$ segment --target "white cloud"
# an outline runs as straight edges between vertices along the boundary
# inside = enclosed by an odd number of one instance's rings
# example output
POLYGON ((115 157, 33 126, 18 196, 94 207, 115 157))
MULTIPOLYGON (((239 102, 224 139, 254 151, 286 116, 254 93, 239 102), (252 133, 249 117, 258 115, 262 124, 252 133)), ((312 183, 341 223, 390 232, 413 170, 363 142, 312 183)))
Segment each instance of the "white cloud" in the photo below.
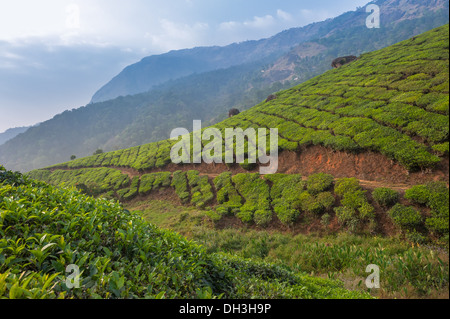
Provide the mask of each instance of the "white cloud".
POLYGON ((269 14, 262 16, 255 16, 251 19, 242 21, 228 21, 220 23, 217 29, 218 36, 215 38, 228 39, 227 43, 264 38, 271 36, 285 29, 296 26, 296 22, 292 15, 285 11, 279 9, 273 14, 269 14))
POLYGON ((220 23, 219 27, 219 31, 235 31, 239 29, 246 29, 250 28, 255 29, 261 29, 268 28, 272 26, 276 23, 276 19, 271 15, 267 15, 260 17, 256 16, 251 20, 247 20, 243 22, 231 21, 224 22, 220 23))
POLYGON ((76 4, 71 4, 66 7, 66 15, 67 13, 66 22, 66 28, 71 29, 80 29, 80 7, 76 4))
POLYGON ((209 25, 206 23, 197 22, 192 25, 186 24, 176 23, 167 19, 160 19, 159 23, 160 27, 159 30, 155 30, 151 32, 146 32, 144 37, 150 40, 152 47, 161 51, 166 51, 176 49, 180 49, 192 46, 192 44, 202 42, 202 40, 209 29, 209 25))
POLYGON ((292 15, 280 9, 278 9, 277 12, 277 17, 283 20, 290 21, 292 20, 292 15))

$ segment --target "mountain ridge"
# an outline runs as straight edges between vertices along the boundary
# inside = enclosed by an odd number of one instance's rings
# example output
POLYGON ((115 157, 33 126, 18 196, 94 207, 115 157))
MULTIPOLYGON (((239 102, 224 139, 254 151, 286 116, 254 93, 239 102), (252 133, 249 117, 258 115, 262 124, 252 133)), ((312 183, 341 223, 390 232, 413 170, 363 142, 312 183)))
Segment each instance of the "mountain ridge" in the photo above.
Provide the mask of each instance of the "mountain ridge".
MULTIPOLYGON (((108 100, 120 96, 141 93, 149 90, 155 85, 189 75, 242 64, 256 62, 271 55, 275 57, 287 52, 294 46, 312 39, 330 36, 348 28, 365 25, 366 14, 364 6, 352 11, 347 12, 337 17, 319 22, 313 23, 303 27, 288 29, 266 39, 247 41, 239 43, 235 43, 222 47, 217 46, 203 47, 196 47, 191 49, 175 50, 163 54, 146 57, 140 61, 127 67, 96 92, 90 103, 108 100)), ((381 9, 381 19, 385 22, 400 21, 420 17, 424 7, 436 10, 448 6, 448 2, 444 0, 427 0, 426 2, 417 0, 379 0, 375 2, 381 9)))

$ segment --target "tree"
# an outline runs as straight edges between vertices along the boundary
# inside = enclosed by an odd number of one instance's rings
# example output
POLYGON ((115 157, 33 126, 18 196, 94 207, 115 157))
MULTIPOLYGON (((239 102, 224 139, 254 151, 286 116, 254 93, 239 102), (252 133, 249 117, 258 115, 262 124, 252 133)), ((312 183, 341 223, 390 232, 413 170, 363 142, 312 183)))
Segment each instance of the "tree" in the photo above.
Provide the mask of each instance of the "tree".
POLYGON ((94 153, 93 155, 98 155, 103 153, 105 152, 101 149, 97 149, 94 153))
POLYGON ((72 161, 76 159, 77 157, 74 155, 73 154, 70 158, 72 161))

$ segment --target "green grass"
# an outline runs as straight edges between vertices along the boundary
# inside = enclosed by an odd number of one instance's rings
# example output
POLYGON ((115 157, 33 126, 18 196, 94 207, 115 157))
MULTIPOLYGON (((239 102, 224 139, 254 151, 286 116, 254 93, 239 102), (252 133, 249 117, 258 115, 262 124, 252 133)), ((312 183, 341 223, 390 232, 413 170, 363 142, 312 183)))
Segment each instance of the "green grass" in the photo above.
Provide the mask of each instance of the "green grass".
MULTIPOLYGON (((297 151, 300 146, 321 145, 334 150, 352 152, 372 151, 380 153, 402 165, 410 171, 422 170, 434 167, 448 151, 449 124, 449 69, 448 56, 449 26, 445 25, 408 40, 399 43, 381 50, 364 54, 358 60, 338 69, 331 70, 298 86, 277 93, 277 99, 261 103, 247 111, 213 126, 221 131, 223 135, 225 128, 236 127, 243 128, 279 128, 279 149, 297 151)), ((175 142, 167 140, 138 147, 97 155, 54 166, 68 168, 81 168, 99 166, 109 167, 118 166, 128 167, 143 171, 155 168, 161 168, 170 163, 170 150, 175 142)), ((235 153, 246 152, 235 149, 235 153)))
POLYGON ((335 234, 295 234, 276 231, 261 231, 245 228, 231 228, 218 229, 196 209, 177 206, 163 201, 138 203, 128 208, 142 211, 144 218, 162 227, 177 231, 201 244, 211 253, 222 252, 240 257, 285 265, 322 278, 330 278, 342 280, 348 289, 366 290, 364 282, 368 274, 364 272, 368 264, 380 265, 381 272, 381 290, 371 290, 372 295, 387 298, 445 298, 448 291, 448 254, 440 251, 417 245, 412 245, 398 237, 390 238, 379 236, 372 237, 352 235, 346 232, 335 234))

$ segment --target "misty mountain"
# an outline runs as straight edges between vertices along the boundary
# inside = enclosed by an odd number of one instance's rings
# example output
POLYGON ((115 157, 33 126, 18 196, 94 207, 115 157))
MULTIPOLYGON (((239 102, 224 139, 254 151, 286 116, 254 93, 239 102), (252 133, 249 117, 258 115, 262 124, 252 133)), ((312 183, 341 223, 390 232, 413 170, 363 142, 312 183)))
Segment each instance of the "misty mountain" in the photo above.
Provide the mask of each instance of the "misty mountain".
POLYGON ((1 145, 17 136, 18 135, 27 131, 30 127, 18 127, 14 128, 11 128, 2 133, 0 133, 0 145, 1 145))
MULTIPOLYGON (((323 23, 316 23, 304 28, 326 35, 314 39, 304 40, 293 45, 282 55, 269 46, 268 53, 260 53, 258 60, 202 73, 197 73, 153 85, 152 89, 138 94, 122 96, 109 100, 91 104, 62 113, 0 146, 0 162, 8 168, 25 171, 66 161, 74 154, 79 158, 90 155, 99 148, 105 151, 115 150, 157 141, 168 138, 172 129, 179 127, 191 128, 193 119, 202 119, 204 126, 216 123, 226 118, 229 108, 236 107, 241 110, 247 109, 260 102, 270 94, 305 81, 330 69, 331 62, 335 57, 345 55, 355 55, 382 48, 442 25, 448 22, 448 1, 439 0, 428 1, 380 0, 383 23, 381 29, 367 29, 365 25, 366 14, 364 7, 323 23), (424 7, 423 3, 429 3, 430 7, 424 7)), ((296 34, 299 29, 291 29, 271 38, 272 45, 276 47, 274 38, 283 43, 296 34)), ((270 43, 263 40, 247 42, 250 47, 255 43, 270 43)), ((205 52, 211 48, 199 48, 205 52)), ((183 54, 188 54, 189 50, 182 50, 183 54)), ((217 52, 222 49, 216 46, 217 52)), ((125 80, 125 73, 121 73, 125 80)))
MULTIPOLYGON (((266 39, 236 43, 222 47, 202 47, 172 51, 164 54, 147 57, 136 63, 127 67, 98 91, 94 95, 91 102, 99 102, 122 96, 145 92, 162 83, 196 73, 200 73, 258 61, 271 57, 275 59, 299 44, 313 39, 324 38, 344 32, 355 27, 365 26, 367 15, 365 8, 359 8, 355 11, 346 13, 336 18, 298 28, 293 28, 266 39)), ((384 25, 422 17, 429 10, 434 11, 448 7, 448 0, 380 0, 375 3, 381 7, 381 20, 384 25)))

